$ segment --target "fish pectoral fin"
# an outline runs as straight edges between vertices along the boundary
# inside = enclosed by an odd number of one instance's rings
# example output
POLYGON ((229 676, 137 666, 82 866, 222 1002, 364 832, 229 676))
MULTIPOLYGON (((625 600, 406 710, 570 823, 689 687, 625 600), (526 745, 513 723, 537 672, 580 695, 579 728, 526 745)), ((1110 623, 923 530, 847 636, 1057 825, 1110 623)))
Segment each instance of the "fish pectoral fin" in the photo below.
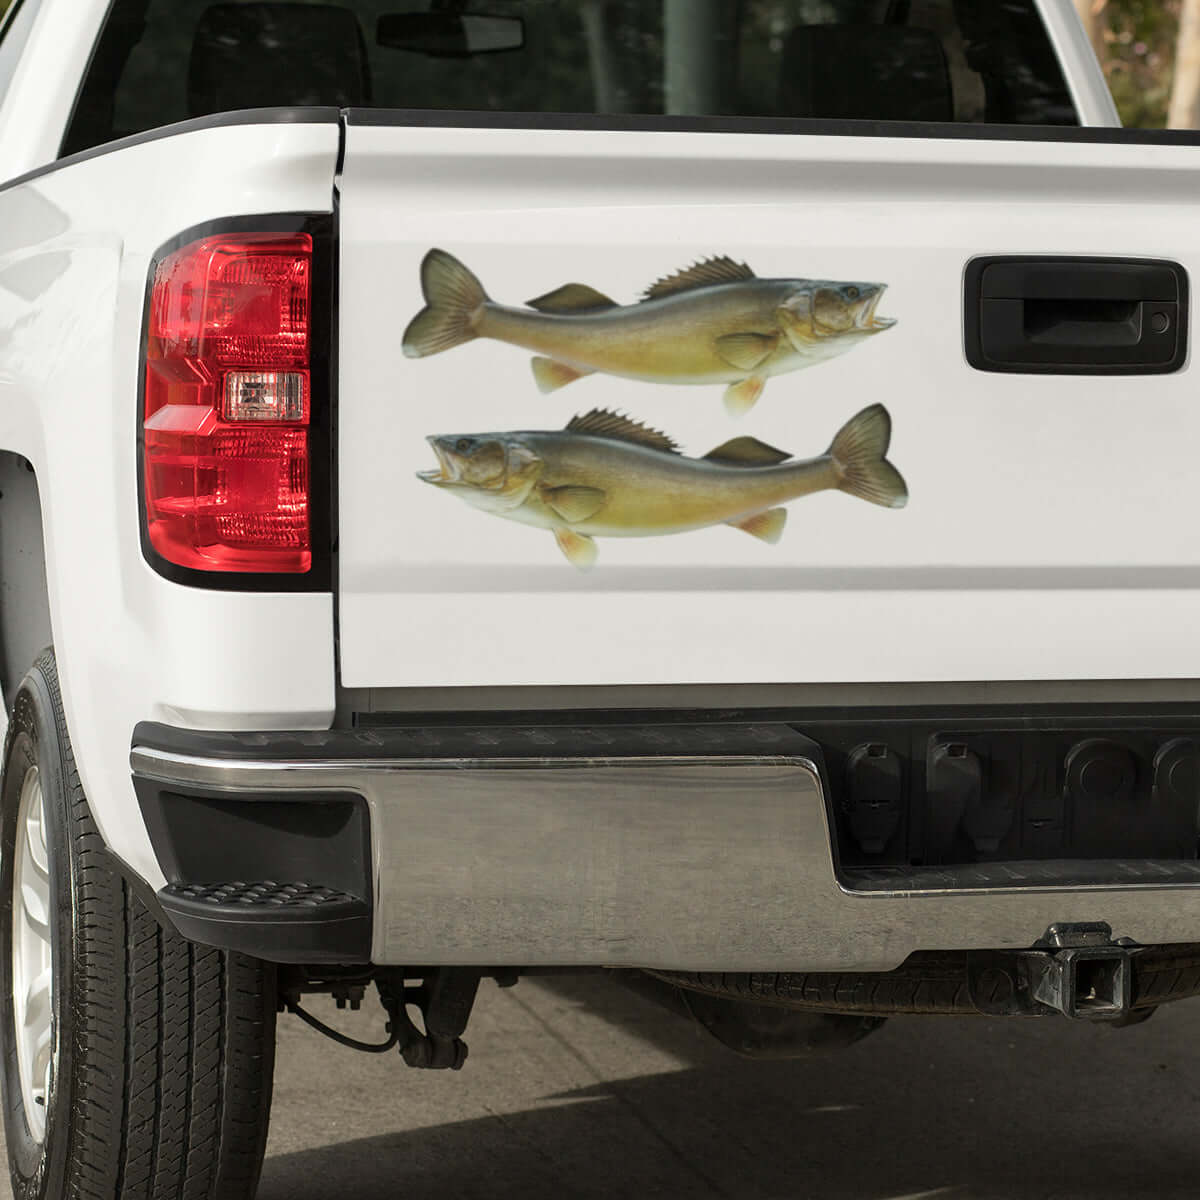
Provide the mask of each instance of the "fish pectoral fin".
POLYGON ((783 507, 768 510, 740 522, 728 522, 733 527, 739 529, 769 544, 778 544, 782 537, 786 525, 788 513, 783 507))
POLYGON ((594 373, 589 370, 581 370, 545 357, 534 357, 531 363, 536 384, 542 394, 549 394, 581 378, 594 373))
POLYGON ((590 537, 565 528, 559 528, 553 532, 559 548, 567 559, 579 570, 588 571, 594 566, 598 553, 594 540, 590 537))
POLYGON ((569 283, 555 290, 527 302, 527 306, 541 312, 551 314, 570 314, 619 307, 614 300, 587 285, 576 283, 569 283))
POLYGON ((750 332, 727 335, 716 339, 715 347, 719 357, 733 367, 749 372, 755 371, 774 351, 778 345, 780 335, 750 332))
POLYGON ((704 456, 705 460, 733 466, 753 467, 777 465, 791 458, 789 453, 770 446, 752 437, 747 436, 733 439, 717 447, 704 456))
POLYGON ((542 501, 558 516, 563 520, 573 524, 588 520, 597 514, 603 507, 608 497, 603 490, 584 486, 563 486, 542 489, 541 494, 542 501))
POLYGON ((766 382, 765 378, 756 376, 731 385, 727 389, 724 395, 725 407, 730 416, 738 418, 751 410, 761 395, 766 382))

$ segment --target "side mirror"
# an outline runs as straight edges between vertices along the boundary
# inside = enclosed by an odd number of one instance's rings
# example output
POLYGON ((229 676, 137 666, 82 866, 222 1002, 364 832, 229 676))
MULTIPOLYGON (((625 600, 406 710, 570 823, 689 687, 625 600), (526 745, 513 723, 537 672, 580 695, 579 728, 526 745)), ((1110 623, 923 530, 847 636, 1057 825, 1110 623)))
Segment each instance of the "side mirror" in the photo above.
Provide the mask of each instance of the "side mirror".
POLYGON ((377 27, 377 42, 382 47, 424 54, 433 57, 456 58, 521 49, 525 44, 525 31, 523 18, 466 13, 428 12, 391 14, 380 16, 377 27))

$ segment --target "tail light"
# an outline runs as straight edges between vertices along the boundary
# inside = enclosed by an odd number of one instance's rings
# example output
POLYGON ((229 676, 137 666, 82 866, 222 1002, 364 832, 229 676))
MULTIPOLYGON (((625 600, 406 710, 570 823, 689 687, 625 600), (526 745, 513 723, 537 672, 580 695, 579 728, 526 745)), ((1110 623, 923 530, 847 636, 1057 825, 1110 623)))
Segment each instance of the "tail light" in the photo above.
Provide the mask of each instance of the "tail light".
POLYGON ((175 566, 208 572, 305 573, 312 567, 312 536, 310 440, 313 242, 308 233, 216 235, 191 243, 160 260, 153 276, 149 309, 143 416, 143 497, 146 533, 153 552, 175 566))

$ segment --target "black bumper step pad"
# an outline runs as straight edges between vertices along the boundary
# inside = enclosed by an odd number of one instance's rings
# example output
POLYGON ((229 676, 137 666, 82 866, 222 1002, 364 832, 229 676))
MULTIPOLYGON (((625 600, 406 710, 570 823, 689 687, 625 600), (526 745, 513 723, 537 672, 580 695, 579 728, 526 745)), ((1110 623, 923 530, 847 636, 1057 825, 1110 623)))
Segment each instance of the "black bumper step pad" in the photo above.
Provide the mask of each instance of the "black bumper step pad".
POLYGON ((327 885, 302 881, 265 881, 169 884, 157 894, 164 912, 186 938, 270 960, 360 963, 370 958, 371 908, 366 900, 327 885))

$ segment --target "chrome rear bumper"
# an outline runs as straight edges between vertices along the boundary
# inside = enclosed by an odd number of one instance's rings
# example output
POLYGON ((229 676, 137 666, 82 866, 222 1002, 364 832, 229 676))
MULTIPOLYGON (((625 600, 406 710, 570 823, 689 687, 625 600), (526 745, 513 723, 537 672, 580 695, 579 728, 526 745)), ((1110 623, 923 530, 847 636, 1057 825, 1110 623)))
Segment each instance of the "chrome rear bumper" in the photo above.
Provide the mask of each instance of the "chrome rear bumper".
MULTIPOLYGON (((1031 947, 1052 925, 1106 922, 1116 936, 1144 945, 1200 941, 1200 872, 1117 872, 1113 882, 1056 884, 1046 873, 981 875, 978 887, 950 876, 913 875, 915 887, 874 878, 852 887, 836 873, 820 764, 806 740, 787 726, 744 727, 719 734, 719 750, 695 752, 714 731, 689 739, 643 731, 632 748, 607 739, 586 753, 565 753, 562 736, 529 731, 524 750, 489 753, 487 733, 475 732, 469 754, 446 733, 410 731, 399 754, 391 734, 211 735, 155 737, 149 725, 135 741, 130 763, 165 875, 179 885, 223 883, 216 879, 179 878, 179 830, 202 830, 187 803, 243 815, 212 835, 235 840, 267 803, 282 838, 305 837, 303 821, 288 829, 281 804, 357 803, 365 805, 370 847, 361 872, 363 944, 342 954, 327 940, 306 956, 302 937, 270 954, 260 939, 253 952, 284 961, 362 961, 366 953, 378 965, 626 966, 688 971, 888 971, 919 950, 1017 949, 1031 947), (161 818, 163 796, 170 797, 175 817, 161 818)), ((179 922, 186 935, 222 945, 220 902, 209 898, 212 919, 208 928, 179 922)), ((273 895, 262 918, 286 926, 287 899, 273 895)), ((343 870, 334 893, 355 900, 343 870)), ((259 878, 282 884, 278 860, 259 878)), ((338 825, 343 856, 354 840, 338 825)), ((323 887, 327 879, 296 880, 323 887)))

